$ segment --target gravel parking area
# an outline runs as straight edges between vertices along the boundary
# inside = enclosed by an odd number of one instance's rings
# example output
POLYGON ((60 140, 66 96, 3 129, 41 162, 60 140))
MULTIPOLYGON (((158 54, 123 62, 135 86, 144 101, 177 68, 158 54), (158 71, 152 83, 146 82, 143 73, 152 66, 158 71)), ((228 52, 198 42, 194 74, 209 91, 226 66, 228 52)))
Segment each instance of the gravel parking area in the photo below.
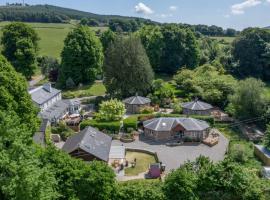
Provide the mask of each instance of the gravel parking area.
POLYGON ((123 144, 127 148, 140 149, 147 150, 152 152, 156 152, 160 161, 166 164, 166 173, 173 169, 177 168, 188 160, 193 161, 201 155, 209 157, 212 161, 216 162, 224 159, 224 156, 227 150, 229 142, 227 138, 220 134, 219 143, 213 147, 208 146, 203 144, 195 144, 189 145, 183 144, 182 146, 170 147, 166 146, 164 143, 160 143, 148 140, 142 137, 138 140, 134 142, 130 143, 123 143, 118 140, 113 140, 112 145, 118 146, 123 144))

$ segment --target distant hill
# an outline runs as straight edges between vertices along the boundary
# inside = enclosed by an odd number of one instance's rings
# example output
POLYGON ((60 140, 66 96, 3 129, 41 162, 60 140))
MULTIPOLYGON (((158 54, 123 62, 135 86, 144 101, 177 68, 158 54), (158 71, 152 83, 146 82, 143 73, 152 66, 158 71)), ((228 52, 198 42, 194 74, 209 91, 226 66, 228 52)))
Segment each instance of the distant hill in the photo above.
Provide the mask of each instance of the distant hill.
POLYGON ((113 19, 120 20, 134 20, 142 22, 150 22, 152 21, 144 18, 129 17, 114 15, 103 15, 95 14, 88 12, 80 11, 72 9, 55 6, 49 5, 27 5, 23 6, 20 4, 10 4, 5 6, 0 6, 0 21, 13 21, 32 22, 57 23, 66 22, 70 20, 79 20, 83 18, 90 18, 98 21, 99 23, 108 24, 109 21, 113 19))
POLYGON ((266 26, 268 27, 265 27, 265 29, 270 29, 270 26, 266 26))

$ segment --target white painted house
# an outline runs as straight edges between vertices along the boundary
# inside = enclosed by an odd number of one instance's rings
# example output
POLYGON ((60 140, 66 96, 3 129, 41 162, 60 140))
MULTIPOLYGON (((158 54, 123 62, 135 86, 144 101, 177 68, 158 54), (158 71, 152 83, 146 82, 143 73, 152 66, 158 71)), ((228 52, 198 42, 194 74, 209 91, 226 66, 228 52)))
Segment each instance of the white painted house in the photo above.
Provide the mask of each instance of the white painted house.
POLYGON ((42 112, 49 108, 55 103, 61 100, 62 99, 61 90, 58 90, 52 87, 50 83, 48 83, 29 91, 30 96, 31 94, 32 100, 38 107, 39 107, 41 112, 42 112))

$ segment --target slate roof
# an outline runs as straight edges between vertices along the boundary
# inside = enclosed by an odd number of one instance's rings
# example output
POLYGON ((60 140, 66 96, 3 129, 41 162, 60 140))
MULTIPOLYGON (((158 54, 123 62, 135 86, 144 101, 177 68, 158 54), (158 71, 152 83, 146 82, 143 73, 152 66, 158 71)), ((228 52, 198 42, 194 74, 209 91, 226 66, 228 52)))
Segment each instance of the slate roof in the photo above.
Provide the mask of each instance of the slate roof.
POLYGON ((201 111, 208 110, 213 108, 213 106, 209 104, 198 100, 195 100, 191 102, 187 102, 182 104, 182 108, 184 108, 192 110, 196 110, 201 111))
POLYGON ((179 124, 187 131, 202 131, 210 127, 207 122, 200 120, 192 118, 173 118, 167 117, 169 118, 162 117, 160 118, 156 118, 149 120, 145 121, 143 124, 144 128, 145 128, 156 131, 170 131, 179 124))
POLYGON ((41 87, 38 87, 29 91, 29 93, 31 96, 33 101, 39 105, 41 105, 53 98, 53 97, 57 95, 62 91, 57 89, 56 89, 52 87, 51 87, 50 91, 45 88, 44 86, 39 86, 41 87))
POLYGON ((39 114, 40 115, 42 119, 49 119, 47 120, 52 121, 54 119, 60 119, 68 110, 69 105, 69 101, 67 100, 62 100, 55 102, 52 106, 48 108, 39 114))
POLYGON ((133 96, 128 98, 122 101, 125 102, 123 103, 134 105, 143 105, 151 102, 152 101, 148 98, 143 97, 139 96, 133 96))
POLYGON ((103 133, 92 127, 89 126, 85 128, 85 129, 78 133, 68 138, 64 145, 62 149, 68 153, 70 153, 77 149, 81 149, 98 158, 107 162, 109 158, 109 155, 111 146, 112 138, 109 136, 103 133))

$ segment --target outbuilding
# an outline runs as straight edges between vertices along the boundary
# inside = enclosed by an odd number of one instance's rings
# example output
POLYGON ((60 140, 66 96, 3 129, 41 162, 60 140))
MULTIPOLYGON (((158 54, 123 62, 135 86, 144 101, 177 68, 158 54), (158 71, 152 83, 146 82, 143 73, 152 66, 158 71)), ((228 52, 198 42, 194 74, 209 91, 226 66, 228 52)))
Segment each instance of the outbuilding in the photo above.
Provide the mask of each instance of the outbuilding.
POLYGON ((200 101, 196 99, 193 101, 184 103, 181 105, 183 110, 183 114, 190 115, 211 115, 211 113, 213 110, 213 106, 207 103, 200 101))
POLYGON ((103 133, 92 127, 89 126, 85 128, 85 129, 78 133, 68 138, 64 145, 62 149, 73 157, 83 159, 81 160, 88 161, 98 160, 101 161, 108 162, 112 139, 111 137, 106 134, 103 133))
POLYGON ((139 113, 142 108, 148 106, 150 106, 151 100, 149 98, 143 97, 136 95, 137 96, 133 96, 128 98, 124 100, 123 101, 125 105, 125 107, 127 111, 127 113, 134 114, 139 113))
POLYGON ((193 141, 200 142, 207 138, 209 133, 210 127, 207 122, 200 120, 192 118, 176 118, 166 117, 162 117, 160 118, 156 118, 143 122, 144 132, 145 136, 149 138, 158 141, 165 140, 171 140, 175 139, 183 141, 193 141))

